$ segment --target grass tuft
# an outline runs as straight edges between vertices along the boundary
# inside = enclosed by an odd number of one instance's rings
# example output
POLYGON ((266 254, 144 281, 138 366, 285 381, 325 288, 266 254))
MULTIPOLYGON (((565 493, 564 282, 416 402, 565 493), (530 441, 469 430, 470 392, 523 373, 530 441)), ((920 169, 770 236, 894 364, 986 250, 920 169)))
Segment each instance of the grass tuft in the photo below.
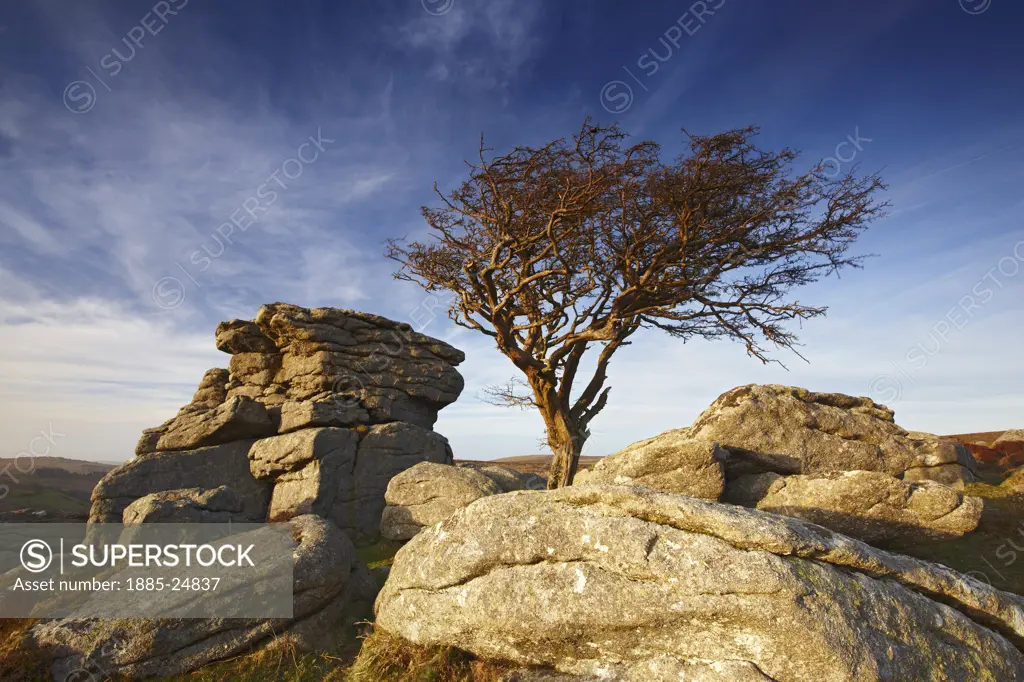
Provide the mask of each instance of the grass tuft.
POLYGON ((48 682, 49 678, 47 667, 36 648, 28 644, 28 632, 37 621, 33 619, 0 619, 0 680, 20 680, 24 682, 48 682))
POLYGON ((262 648, 222 661, 205 666, 196 671, 166 678, 166 682, 235 682, 243 680, 250 682, 343 682, 347 679, 344 674, 351 657, 351 652, 346 656, 340 652, 330 653, 300 653, 286 636, 274 641, 272 646, 262 648))
POLYGON ((423 647, 415 645, 382 630, 377 629, 364 639, 363 645, 358 656, 344 678, 345 682, 499 682, 510 668, 499 663, 478 660, 467 653, 451 647, 423 647))

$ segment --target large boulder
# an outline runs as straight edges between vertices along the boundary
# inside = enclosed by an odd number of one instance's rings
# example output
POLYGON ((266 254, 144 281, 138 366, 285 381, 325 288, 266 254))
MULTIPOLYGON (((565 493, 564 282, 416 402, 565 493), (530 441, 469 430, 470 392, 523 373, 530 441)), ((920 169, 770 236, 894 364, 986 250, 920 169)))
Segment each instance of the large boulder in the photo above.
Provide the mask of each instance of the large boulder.
POLYGON ((232 320, 219 324, 216 337, 217 348, 232 355, 228 369, 209 369, 191 403, 182 408, 174 419, 145 431, 136 452, 143 455, 158 450, 180 450, 248 438, 258 438, 316 426, 350 426, 404 421, 431 429, 441 408, 456 400, 465 383, 455 367, 464 360, 464 353, 448 344, 414 331, 407 325, 376 315, 333 308, 303 308, 281 302, 262 306, 254 320, 232 320))
POLYGON ((347 536, 330 522, 315 516, 302 516, 291 520, 294 547, 293 558, 294 616, 290 619, 218 618, 147 619, 139 618, 106 620, 69 618, 41 622, 31 630, 31 640, 49 662, 54 680, 90 679, 84 675, 95 670, 99 676, 132 679, 182 674, 214 661, 232 657, 257 646, 272 644, 284 635, 300 650, 314 650, 346 623, 352 623, 367 616, 377 588, 347 536))
POLYGON ((92 491, 91 522, 121 523, 126 508, 134 501, 153 493, 194 488, 209 490, 224 486, 232 487, 243 500, 241 519, 253 522, 264 522, 271 492, 271 486, 268 482, 258 481, 249 471, 248 452, 254 441, 243 440, 185 451, 158 452, 130 460, 106 474, 92 491))
POLYGON ((729 450, 730 456, 726 464, 728 479, 752 473, 811 474, 856 470, 877 471, 910 480, 928 479, 959 486, 975 479, 973 458, 962 444, 929 434, 909 432, 895 424, 893 411, 866 398, 834 393, 815 393, 802 388, 777 385, 748 385, 735 388, 723 394, 684 432, 688 438, 716 441, 729 450))
POLYGON ((455 646, 481 657, 529 666, 551 666, 563 673, 636 682, 699 680, 779 682, 1024 679, 1024 600, 935 564, 880 550, 802 520, 636 487, 594 485, 484 497, 413 538, 398 553, 375 606, 377 626, 417 644, 455 646))
POLYGON ((759 476, 774 478, 756 504, 757 508, 766 511, 801 518, 873 544, 911 543, 923 540, 941 541, 959 537, 976 529, 980 521, 983 509, 983 499, 965 495, 947 486, 931 481, 906 482, 880 472, 853 471, 812 476, 783 476, 768 473, 759 476))
POLYGON ((246 522, 251 520, 245 518, 245 500, 235 489, 225 485, 213 489, 193 488, 152 493, 134 501, 125 508, 122 517, 122 523, 126 524, 155 523, 215 523, 246 522))
POLYGON ((501 487, 489 477, 473 468, 423 462, 412 467, 392 478, 387 487, 385 497, 386 505, 381 520, 381 535, 387 539, 399 541, 411 539, 426 526, 434 525, 481 497, 503 493, 501 487))
POLYGON ((496 483, 503 493, 518 490, 546 490, 546 479, 538 474, 521 472, 513 468, 502 465, 474 462, 460 462, 457 466, 471 468, 486 476, 496 483))
POLYGON ((1011 468, 1024 464, 1024 429, 1013 429, 1005 432, 996 439, 992 444, 992 449, 1000 453, 1002 457, 1001 462, 1004 467, 1011 468))
POLYGON ((421 462, 447 464, 452 461, 450 448, 445 438, 434 432, 412 424, 396 422, 360 430, 333 427, 309 428, 257 441, 249 452, 252 475, 258 479, 272 482, 273 492, 267 520, 278 521, 309 513, 317 514, 329 519, 355 539, 364 540, 377 536, 385 503, 385 490, 394 476, 421 462))
POLYGON ((685 431, 674 430, 646 440, 635 443, 612 455, 601 459, 593 468, 578 473, 575 479, 576 484, 620 484, 644 486, 658 490, 711 500, 719 500, 725 487, 724 464, 730 454, 713 441, 688 439, 685 431))
POLYGON ((232 355, 227 368, 207 370, 190 403, 162 425, 145 430, 136 448, 136 459, 115 470, 95 490, 90 518, 95 521, 120 521, 127 506, 140 498, 160 493, 132 510, 132 518, 209 516, 214 512, 201 498, 218 486, 231 485, 245 501, 241 512, 218 508, 216 518, 240 513, 246 521, 279 521, 313 512, 335 522, 355 540, 378 535, 386 487, 392 476, 421 461, 451 463, 453 455, 446 439, 431 430, 439 410, 457 398, 464 384, 456 368, 465 354, 444 342, 413 331, 409 326, 376 315, 332 308, 304 308, 279 302, 261 307, 255 319, 223 321, 216 331, 216 347, 232 355))
POLYGON ((271 435, 277 431, 263 404, 245 396, 234 396, 213 407, 194 402, 181 410, 176 418, 158 430, 147 430, 137 447, 136 454, 144 455, 150 452, 188 449, 271 435))
POLYGON ((350 485, 359 441, 358 433, 349 429, 325 427, 306 429, 257 441, 249 451, 250 467, 253 475, 259 480, 273 480, 274 487, 268 514, 268 521, 278 521, 306 514, 316 514, 332 519, 338 490, 344 485, 350 485))
POLYGON ((355 536, 370 538, 378 536, 383 512, 386 506, 385 493, 390 481, 398 474, 421 462, 429 462, 449 465, 453 463, 453 455, 447 440, 437 433, 409 423, 395 422, 372 427, 360 442, 351 485, 340 490, 337 504, 344 510, 343 514, 334 514, 332 518, 344 528, 353 528, 355 536))

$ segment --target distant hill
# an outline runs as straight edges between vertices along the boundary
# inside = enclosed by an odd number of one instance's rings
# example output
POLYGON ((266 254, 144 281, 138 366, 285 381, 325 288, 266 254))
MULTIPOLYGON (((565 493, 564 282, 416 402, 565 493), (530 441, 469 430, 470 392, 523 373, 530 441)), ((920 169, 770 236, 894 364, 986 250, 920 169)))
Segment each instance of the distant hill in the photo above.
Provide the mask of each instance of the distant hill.
POLYGON ((88 513, 91 490, 102 477, 117 465, 56 457, 36 457, 31 462, 26 459, 0 458, 0 472, 5 472, 0 481, 0 495, 0 513, 27 508, 74 514, 88 513))
MULTIPOLYGON (((456 460, 460 462, 487 464, 492 463, 505 465, 524 473, 533 473, 543 476, 547 476, 550 467, 552 455, 535 454, 533 455, 515 456, 486 461, 476 460, 456 460)), ((603 457, 595 456, 581 456, 579 466, 580 471, 593 467, 603 457)))
POLYGON ((958 434, 942 436, 942 438, 953 440, 964 443, 980 443, 989 446, 1006 431, 979 432, 975 433, 958 434))

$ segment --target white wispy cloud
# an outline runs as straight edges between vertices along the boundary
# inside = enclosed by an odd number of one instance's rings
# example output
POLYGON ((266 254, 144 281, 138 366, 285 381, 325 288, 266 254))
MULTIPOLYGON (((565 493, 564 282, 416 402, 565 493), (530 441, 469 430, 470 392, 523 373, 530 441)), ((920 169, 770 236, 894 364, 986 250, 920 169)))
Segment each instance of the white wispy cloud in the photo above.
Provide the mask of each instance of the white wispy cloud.
MULTIPOLYGON (((373 36, 375 52, 279 66, 289 87, 276 87, 204 19, 201 6, 192 2, 107 83, 90 111, 75 115, 59 101, 63 83, 86 76, 149 8, 104 15, 94 3, 31 2, 44 30, 38 37, 52 63, 46 71, 5 74, 0 102, 0 370, 0 440, 8 457, 49 422, 67 435, 58 454, 111 461, 129 457, 141 429, 164 421, 189 399, 205 369, 228 362, 212 343, 217 320, 253 316, 259 304, 276 300, 362 309, 421 324, 432 296, 390 277, 395 265, 381 257, 385 237, 424 235, 418 205, 436 202, 429 185, 451 186, 463 178, 462 158, 475 154, 479 133, 527 144, 567 133, 579 122, 557 129, 581 104, 581 83, 565 82, 563 107, 549 111, 531 101, 513 109, 504 91, 530 68, 545 36, 545 6, 536 1, 456 2, 448 13, 433 17, 414 2, 408 12, 380 10, 384 25, 354 25, 346 30, 373 36), (243 231, 217 232, 311 136, 331 139, 317 159, 277 190, 276 201, 243 231), (154 284, 169 276, 182 285, 184 301, 170 309, 154 300, 154 284)), ((828 319, 810 321, 802 335, 809 364, 782 353, 791 371, 761 365, 730 343, 680 343, 657 333, 645 334, 618 355, 610 368, 611 403, 594 423, 589 454, 605 454, 661 430, 686 425, 721 392, 739 384, 770 381, 870 396, 875 377, 892 377, 897 418, 906 427, 945 432, 1019 426, 1021 358, 1014 351, 1024 331, 1024 273, 1004 277, 990 300, 962 328, 949 331, 923 367, 906 359, 917 343, 933 349, 936 326, 1023 237, 1014 204, 991 205, 993 187, 1010 195, 1019 183, 1016 124, 929 140, 892 169, 894 215, 866 235, 862 249, 884 254, 841 282, 800 292, 801 299, 832 306, 828 319)), ((538 415, 483 404, 478 393, 517 374, 487 339, 451 325, 439 308, 424 330, 465 349, 467 388, 459 402, 443 411, 437 426, 461 457, 485 458, 537 452, 542 431, 538 415)), ((746 124, 750 99, 768 102, 760 113, 775 124, 807 115, 818 85, 842 78, 854 33, 847 31, 841 43, 820 32, 722 83, 722 100, 702 114, 709 125, 746 124), (827 47, 845 53, 803 72, 809 55, 827 47), (794 97, 768 96, 783 87, 794 97)), ((658 128, 684 92, 723 77, 714 64, 735 54, 725 39, 740 17, 729 4, 659 72, 623 122, 638 136, 666 139, 678 130, 658 128)), ((882 18, 858 18, 864 36, 890 28, 908 6, 901 1, 882 18)), ((850 131, 840 127, 803 136, 826 148, 850 131)), ((880 137, 863 160, 876 166, 895 142, 880 137)), ((667 28, 654 25, 644 49, 667 28)))

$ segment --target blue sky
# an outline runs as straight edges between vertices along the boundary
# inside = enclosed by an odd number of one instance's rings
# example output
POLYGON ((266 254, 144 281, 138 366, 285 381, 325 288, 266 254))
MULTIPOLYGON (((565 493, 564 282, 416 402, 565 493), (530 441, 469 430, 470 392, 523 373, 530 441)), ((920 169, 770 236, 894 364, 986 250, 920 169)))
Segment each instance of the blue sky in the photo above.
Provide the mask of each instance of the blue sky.
MULTIPOLYGON (((790 369, 760 365, 732 343, 680 343, 651 331, 618 354, 610 372, 611 402, 594 424, 587 454, 606 454, 638 439, 687 424, 716 396, 739 383, 776 382, 862 395, 890 404, 904 427, 943 433, 1024 426, 1021 346, 1024 306, 1024 95, 1022 84, 1024 5, 1009 0, 709 1, 705 3, 503 0, 410 0, 370 3, 169 0, 149 3, 33 1, 0 7, 0 457, 14 457, 41 431, 59 431, 51 455, 117 461, 129 457, 141 428, 161 423, 188 400, 204 370, 228 362, 212 345, 218 320, 253 316, 260 303, 275 301, 356 308, 422 324, 423 291, 393 280, 381 246, 387 237, 425 234, 419 206, 433 202, 431 186, 453 187, 483 134, 499 151, 572 133, 587 114, 663 144, 667 156, 680 149, 680 126, 704 134, 756 123, 762 146, 800 148, 805 166, 827 157, 886 177, 893 210, 857 243, 856 252, 877 254, 864 268, 799 292, 801 301, 830 306, 829 317, 810 321, 801 332, 805 362, 790 354, 777 355, 790 369)), ((440 314, 423 329, 466 350, 467 390, 436 424, 461 458, 489 458, 538 452, 542 425, 534 414, 492 407, 478 399, 481 387, 513 377, 515 371, 484 338, 454 327, 440 314)))

